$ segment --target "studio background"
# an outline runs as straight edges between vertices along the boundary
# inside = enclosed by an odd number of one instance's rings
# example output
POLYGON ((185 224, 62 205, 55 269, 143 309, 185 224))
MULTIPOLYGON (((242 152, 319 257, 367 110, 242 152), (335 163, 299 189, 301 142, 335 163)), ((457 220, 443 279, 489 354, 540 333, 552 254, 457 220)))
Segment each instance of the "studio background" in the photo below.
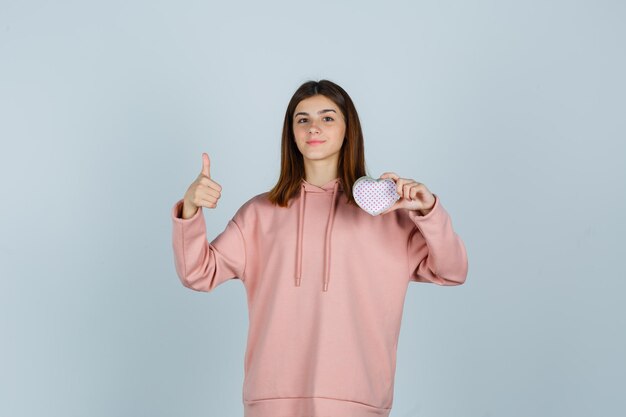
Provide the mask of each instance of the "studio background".
POLYGON ((387 170, 423 183, 440 197, 468 251, 469 271, 466 283, 458 288, 411 282, 407 293, 398 350, 392 417, 624 416, 626 407, 623 390, 626 373, 625 245, 626 65, 626 5, 618 1, 266 1, 262 2, 142 1, 0 1, 0 178, 3 198, 0 207, 0 416, 242 416, 241 394, 248 322, 245 288, 239 280, 230 280, 207 294, 184 288, 174 270, 170 210, 201 171, 203 151, 210 155, 212 178, 224 188, 217 209, 203 209, 209 238, 213 240, 244 201, 271 188, 278 179, 282 121, 289 98, 302 82, 326 78, 344 87, 354 100, 364 130, 367 170, 375 178, 387 170))

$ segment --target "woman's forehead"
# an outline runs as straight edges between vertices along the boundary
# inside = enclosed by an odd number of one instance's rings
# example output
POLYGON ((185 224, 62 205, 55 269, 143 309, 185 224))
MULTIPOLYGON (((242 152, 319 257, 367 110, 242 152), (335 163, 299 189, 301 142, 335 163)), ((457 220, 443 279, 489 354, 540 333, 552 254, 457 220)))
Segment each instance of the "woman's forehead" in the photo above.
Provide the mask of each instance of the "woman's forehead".
POLYGON ((308 112, 306 113, 317 112, 326 109, 333 109, 339 112, 338 106, 330 99, 325 96, 321 95, 317 95, 301 100, 296 107, 296 111, 294 113, 301 111, 308 112))

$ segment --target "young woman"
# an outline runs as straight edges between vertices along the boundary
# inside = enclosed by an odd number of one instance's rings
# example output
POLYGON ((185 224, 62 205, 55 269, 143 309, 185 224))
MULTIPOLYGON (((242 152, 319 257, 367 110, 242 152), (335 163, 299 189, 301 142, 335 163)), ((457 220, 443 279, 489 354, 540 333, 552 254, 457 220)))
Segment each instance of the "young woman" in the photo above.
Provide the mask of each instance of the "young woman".
POLYGON ((219 235, 209 243, 201 207, 215 208, 221 192, 221 186, 211 178, 209 157, 204 153, 202 172, 172 209, 174 258, 177 273, 183 285, 193 290, 209 292, 228 279, 239 278, 245 286, 249 311, 249 332, 244 364, 243 403, 246 417, 357 417, 388 416, 392 408, 397 346, 406 289, 410 281, 455 286, 465 283, 468 267, 466 250, 438 196, 430 192, 424 184, 388 171, 379 178, 393 178, 401 198, 382 215, 373 216, 356 206, 351 187, 365 172, 363 136, 357 112, 348 94, 339 85, 327 80, 306 82, 297 89, 288 105, 283 125, 280 175, 277 183, 270 191, 254 196, 242 205, 219 235))

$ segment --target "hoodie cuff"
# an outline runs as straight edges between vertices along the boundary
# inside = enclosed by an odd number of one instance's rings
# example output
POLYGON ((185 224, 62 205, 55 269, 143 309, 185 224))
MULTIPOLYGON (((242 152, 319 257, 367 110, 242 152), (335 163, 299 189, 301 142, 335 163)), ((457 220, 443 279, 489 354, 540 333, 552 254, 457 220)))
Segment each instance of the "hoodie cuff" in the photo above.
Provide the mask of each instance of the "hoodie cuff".
POLYGON ((419 214, 417 210, 407 210, 409 218, 415 222, 428 221, 434 217, 438 217, 440 209, 440 200, 437 194, 432 193, 435 198, 435 202, 432 208, 428 214, 424 215, 419 214))
POLYGON ((171 218, 175 223, 184 224, 196 222, 202 215, 202 207, 198 207, 197 211, 192 217, 185 219, 182 218, 182 214, 183 204, 184 199, 181 199, 175 203, 171 210, 171 218))

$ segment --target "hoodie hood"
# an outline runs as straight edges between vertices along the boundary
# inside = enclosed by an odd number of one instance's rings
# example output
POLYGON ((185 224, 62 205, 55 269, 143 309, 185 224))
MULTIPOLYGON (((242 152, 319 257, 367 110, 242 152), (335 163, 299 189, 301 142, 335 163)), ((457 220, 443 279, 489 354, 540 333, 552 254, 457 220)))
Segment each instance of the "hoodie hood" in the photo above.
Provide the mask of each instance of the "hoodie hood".
POLYGON ((325 193, 332 194, 331 202, 331 206, 328 218, 325 241, 324 254, 324 272, 323 291, 326 292, 328 288, 330 276, 330 242, 336 206, 340 195, 343 189, 340 178, 335 178, 324 185, 320 187, 312 184, 302 178, 299 205, 298 225, 297 232, 297 252, 296 267, 295 286, 300 286, 302 270, 302 246, 303 233, 302 233, 304 218, 304 210, 307 193, 325 193))

